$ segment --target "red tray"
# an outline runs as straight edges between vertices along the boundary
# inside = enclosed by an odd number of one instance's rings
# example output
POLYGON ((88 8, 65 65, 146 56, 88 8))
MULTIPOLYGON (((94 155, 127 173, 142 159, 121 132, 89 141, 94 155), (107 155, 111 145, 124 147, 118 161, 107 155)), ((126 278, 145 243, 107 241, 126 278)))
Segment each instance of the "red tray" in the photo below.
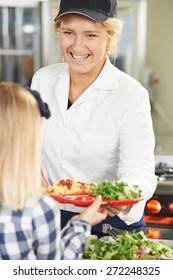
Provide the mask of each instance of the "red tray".
MULTIPOLYGON (((66 195, 62 195, 52 196, 55 200, 61 203, 68 204, 72 204, 76 206, 85 207, 86 207, 92 204, 95 199, 95 196, 93 196, 86 194, 68 194, 66 195)), ((122 206, 133 205, 144 199, 144 197, 139 197, 139 198, 120 200, 118 200, 102 199, 102 203, 103 205, 122 206)))

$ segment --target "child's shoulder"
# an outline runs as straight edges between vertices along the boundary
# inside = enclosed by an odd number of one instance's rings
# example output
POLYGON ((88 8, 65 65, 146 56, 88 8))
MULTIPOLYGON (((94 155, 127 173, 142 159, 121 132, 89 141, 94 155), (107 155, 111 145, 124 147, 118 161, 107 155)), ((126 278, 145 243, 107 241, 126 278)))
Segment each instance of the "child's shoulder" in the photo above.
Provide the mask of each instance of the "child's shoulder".
MULTIPOLYGON (((42 217, 47 216, 52 216, 52 217, 57 215, 60 210, 59 209, 58 205, 54 199, 47 195, 40 195, 40 196, 37 202, 32 205, 32 216, 34 218, 42 217)), ((31 205, 28 205, 27 205, 27 207, 29 206, 30 209, 31 205)))
POLYGON ((52 198, 48 195, 44 194, 42 194, 42 196, 41 194, 38 202, 38 206, 42 207, 42 208, 46 209, 50 208, 51 209, 58 209, 57 202, 52 198))

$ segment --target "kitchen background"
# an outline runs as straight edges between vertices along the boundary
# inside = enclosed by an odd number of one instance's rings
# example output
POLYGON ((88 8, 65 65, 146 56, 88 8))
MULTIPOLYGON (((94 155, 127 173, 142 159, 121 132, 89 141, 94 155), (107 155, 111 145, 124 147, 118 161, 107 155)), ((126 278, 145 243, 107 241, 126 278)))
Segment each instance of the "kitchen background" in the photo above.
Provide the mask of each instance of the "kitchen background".
MULTIPOLYGON (((146 219, 151 228, 162 228, 163 234, 162 238, 170 238, 170 231, 168 234, 168 229, 173 229, 173 89, 172 85, 173 73, 173 0, 118 0, 118 17, 124 21, 124 27, 119 46, 118 56, 114 64, 141 82, 149 91, 152 109, 152 113, 153 123, 156 139, 155 157, 156 161, 156 173, 158 176, 158 188, 153 198, 149 203, 146 209, 146 219)), ((54 32, 53 25, 53 20, 58 12, 59 0, 0 0, 0 81, 13 81, 18 82, 24 85, 30 85, 31 79, 34 72, 41 67, 53 63, 62 61, 62 57, 58 45, 58 35, 54 32)))

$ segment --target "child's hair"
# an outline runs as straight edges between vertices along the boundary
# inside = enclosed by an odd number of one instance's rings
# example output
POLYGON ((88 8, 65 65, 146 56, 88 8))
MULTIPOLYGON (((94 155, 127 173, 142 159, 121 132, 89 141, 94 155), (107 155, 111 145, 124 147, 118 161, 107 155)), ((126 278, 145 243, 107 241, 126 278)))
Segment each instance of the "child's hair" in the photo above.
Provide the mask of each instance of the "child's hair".
POLYGON ((15 83, 1 82, 0 85, 0 205, 7 207, 13 210, 19 210, 23 208, 29 198, 37 199, 41 191, 41 181, 40 158, 40 137, 41 119, 39 107, 37 102, 30 92, 23 87, 15 83))

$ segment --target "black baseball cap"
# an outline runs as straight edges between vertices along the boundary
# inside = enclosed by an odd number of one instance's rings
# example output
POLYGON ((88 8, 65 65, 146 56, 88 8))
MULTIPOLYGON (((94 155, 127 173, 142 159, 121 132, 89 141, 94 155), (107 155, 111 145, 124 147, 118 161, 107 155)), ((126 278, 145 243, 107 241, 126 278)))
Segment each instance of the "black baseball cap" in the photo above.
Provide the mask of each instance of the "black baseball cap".
POLYGON ((61 0, 59 13, 58 14, 54 20, 54 21, 58 20, 61 16, 72 13, 77 14, 83 15, 87 17, 92 19, 97 22, 101 22, 105 21, 109 18, 115 17, 117 15, 116 12, 117 4, 116 0, 61 0))

